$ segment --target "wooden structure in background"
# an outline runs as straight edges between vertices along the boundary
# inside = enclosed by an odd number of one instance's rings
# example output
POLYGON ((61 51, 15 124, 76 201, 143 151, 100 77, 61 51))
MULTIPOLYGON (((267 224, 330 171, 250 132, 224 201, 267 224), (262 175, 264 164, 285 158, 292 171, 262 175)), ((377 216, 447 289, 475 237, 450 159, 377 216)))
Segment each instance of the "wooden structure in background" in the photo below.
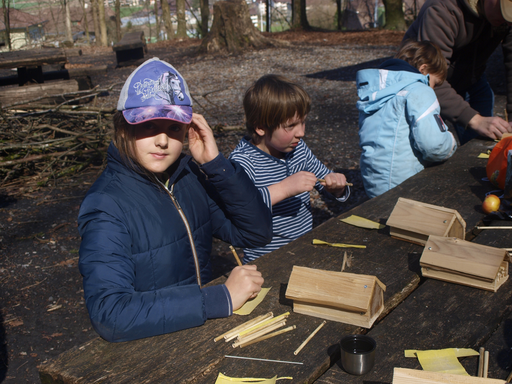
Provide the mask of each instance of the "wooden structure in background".
POLYGON ((132 65, 136 64, 144 58, 145 53, 147 53, 147 47, 146 42, 143 31, 135 31, 126 33, 119 42, 113 45, 113 51, 116 53, 117 67, 132 65))
POLYGON ((293 300, 293 308, 294 312, 322 318, 329 320, 370 328, 384 309, 383 293, 386 287, 374 276, 314 269, 305 267, 294 266, 291 274, 286 292, 286 298, 293 300))
POLYGON ((410 369, 398 368, 394 368, 393 379, 392 384, 505 384, 507 381, 496 379, 449 374, 444 373, 410 369))
POLYGON ((434 235, 450 237, 457 237, 461 239, 465 239, 466 224, 464 220, 456 210, 412 200, 400 197, 397 202, 386 224, 390 227, 390 235, 397 238, 419 244, 424 245, 430 235, 434 235))
POLYGON ((79 85, 76 79, 72 79, 70 80, 65 80, 55 81, 43 84, 34 84, 21 87, 10 87, 3 89, 0 93, 0 104, 4 105, 19 101, 23 101, 32 100, 43 96, 47 96, 43 99, 38 100, 38 103, 56 104, 66 101, 62 96, 56 96, 68 93, 79 92, 79 85))
POLYGON ((477 244, 456 238, 450 238, 431 235, 426 244, 420 260, 423 276, 483 289, 496 292, 501 285, 508 279, 509 275, 508 253, 503 249, 477 244))

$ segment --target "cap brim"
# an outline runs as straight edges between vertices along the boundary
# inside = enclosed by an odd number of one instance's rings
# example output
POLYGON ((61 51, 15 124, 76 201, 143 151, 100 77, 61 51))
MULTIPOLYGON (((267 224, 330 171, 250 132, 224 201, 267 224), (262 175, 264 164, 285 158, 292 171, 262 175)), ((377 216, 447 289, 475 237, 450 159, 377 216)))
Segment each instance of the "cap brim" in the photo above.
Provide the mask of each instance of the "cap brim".
POLYGON ((512 1, 508 0, 500 0, 501 6, 501 12, 504 19, 508 22, 512 22, 512 1))
POLYGON ((192 107, 188 106, 170 105, 162 105, 158 106, 151 106, 134 108, 123 110, 123 115, 129 124, 137 124, 151 120, 158 119, 166 119, 182 123, 189 124, 192 119, 192 107))

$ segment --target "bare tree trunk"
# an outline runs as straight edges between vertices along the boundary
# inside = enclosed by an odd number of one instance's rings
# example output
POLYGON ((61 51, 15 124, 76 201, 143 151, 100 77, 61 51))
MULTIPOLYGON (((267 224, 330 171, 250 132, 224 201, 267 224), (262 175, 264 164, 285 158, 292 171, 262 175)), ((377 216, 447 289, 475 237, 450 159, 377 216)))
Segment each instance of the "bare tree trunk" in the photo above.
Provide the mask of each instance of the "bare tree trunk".
POLYGON ((238 53, 246 49, 274 46, 278 43, 270 39, 265 38, 256 28, 253 24, 250 18, 249 9, 245 0, 226 0, 215 3, 213 7, 214 11, 214 17, 212 27, 208 35, 203 40, 199 50, 201 52, 210 53, 226 51, 232 53, 238 53))
POLYGON ((3 0, 3 5, 4 19, 5 29, 6 43, 8 47, 8 50, 11 51, 12 49, 10 34, 10 30, 9 11, 9 0, 3 0))
POLYGON ((271 11, 270 0, 265 0, 266 12, 266 32, 270 32, 271 22, 271 11))
POLYGON ((292 19, 291 28, 294 29, 299 29, 301 25, 300 22, 300 17, 301 11, 300 4, 300 0, 292 0, 292 19))
POLYGON ((85 0, 81 0, 81 3, 83 11, 84 29, 86 37, 87 43, 87 45, 90 45, 90 36, 88 26, 87 12, 87 8, 85 6, 85 0))
POLYGON ((73 38, 71 28, 71 20, 69 2, 68 0, 64 0, 65 16, 66 34, 66 38, 72 45, 73 43, 73 38))
POLYGON ((185 5, 185 0, 176 0, 177 12, 177 19, 178 23, 177 28, 177 35, 175 35, 179 38, 185 38, 187 37, 186 28, 185 5))
POLYGON ((208 34, 208 30, 209 14, 210 14, 209 9, 209 1, 207 0, 200 0, 201 16, 201 37, 204 38, 208 34))
POLYGON ((336 0, 337 12, 337 30, 340 31, 342 30, 342 8, 343 10, 342 4, 342 0, 336 0))
POLYGON ((307 17, 306 4, 306 0, 300 0, 300 24, 302 29, 307 30, 311 29, 307 17))
POLYGON ((106 23, 105 14, 105 9, 104 0, 98 0, 99 16, 99 20, 101 35, 101 46, 107 46, 108 44, 108 40, 106 23))
POLYGON ((97 46, 101 45, 101 34, 99 22, 99 11, 98 2, 101 0, 91 0, 92 9, 93 21, 94 28, 95 34, 95 43, 97 46))
POLYGON ((385 8, 385 16, 386 20, 385 29, 391 30, 404 31, 407 29, 403 10, 402 6, 402 0, 383 0, 385 8))
POLYGON ((155 30, 156 36, 156 40, 159 41, 160 39, 160 21, 158 15, 158 10, 159 10, 158 6, 158 2, 159 1, 155 0, 154 5, 155 20, 155 24, 156 32, 155 30))
POLYGON ((122 38, 121 33, 121 19, 120 4, 120 0, 115 0, 115 4, 116 24, 116 38, 118 43, 121 39, 122 38))
POLYGON ((162 14, 167 35, 167 40, 173 39, 174 35, 171 17, 169 4, 168 4, 167 0, 160 0, 161 2, 162 14))

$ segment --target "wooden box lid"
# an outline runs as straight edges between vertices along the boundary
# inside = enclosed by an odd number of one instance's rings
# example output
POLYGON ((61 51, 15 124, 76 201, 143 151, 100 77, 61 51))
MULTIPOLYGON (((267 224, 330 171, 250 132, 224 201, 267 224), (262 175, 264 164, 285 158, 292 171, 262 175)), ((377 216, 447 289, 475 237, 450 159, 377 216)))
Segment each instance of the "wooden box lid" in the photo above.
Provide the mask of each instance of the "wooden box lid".
POLYGON ((385 292, 385 286, 374 276, 332 271, 321 270, 298 266, 294 266, 289 280, 287 289, 285 294, 286 298, 303 302, 322 305, 359 312, 366 312, 370 307, 375 289, 377 283, 385 292))
POLYGON ((392 384, 506 384, 505 380, 494 379, 450 374, 446 373, 401 368, 394 368, 393 380, 392 384))
POLYGON ((397 202, 386 224, 391 227, 399 228, 414 232, 431 235, 447 236, 449 231, 456 219, 465 231, 466 224, 462 217, 456 210, 430 204, 420 202, 413 200, 400 197, 397 202))
POLYGON ((503 249, 482 245, 451 237, 450 238, 430 235, 428 239, 420 260, 421 267, 429 267, 434 269, 450 271, 454 273, 477 278, 486 281, 495 281, 500 267, 502 263, 507 256, 507 252, 503 249))

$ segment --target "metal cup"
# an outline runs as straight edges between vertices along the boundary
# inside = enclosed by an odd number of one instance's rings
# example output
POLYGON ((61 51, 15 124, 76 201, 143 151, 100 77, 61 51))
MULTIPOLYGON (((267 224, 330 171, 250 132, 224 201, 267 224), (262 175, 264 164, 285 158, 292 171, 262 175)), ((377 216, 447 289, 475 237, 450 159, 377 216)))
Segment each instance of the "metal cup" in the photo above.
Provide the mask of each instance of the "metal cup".
POLYGON ((341 351, 341 362, 344 369, 347 372, 354 375, 362 375, 367 373, 374 367, 376 343, 374 339, 366 335, 350 335, 341 339, 340 343, 341 351))

